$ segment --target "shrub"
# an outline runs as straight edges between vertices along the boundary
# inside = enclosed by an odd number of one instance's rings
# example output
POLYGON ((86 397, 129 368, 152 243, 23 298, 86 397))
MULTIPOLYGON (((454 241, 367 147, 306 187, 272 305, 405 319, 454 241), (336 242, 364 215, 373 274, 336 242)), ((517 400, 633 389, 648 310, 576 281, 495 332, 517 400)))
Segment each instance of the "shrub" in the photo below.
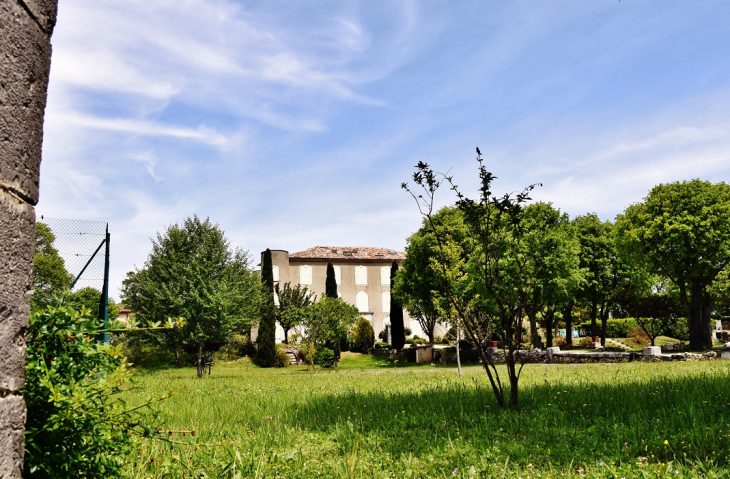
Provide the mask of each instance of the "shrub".
POLYGON ((562 338, 559 338, 553 343, 557 346, 563 348, 561 347, 566 347, 568 343, 566 339, 561 337, 562 338))
POLYGON ((686 318, 678 318, 675 322, 669 325, 665 334, 670 337, 684 341, 689 341, 689 331, 686 318))
POLYGON ((252 342, 253 341, 247 340, 241 347, 238 353, 242 356, 247 356, 250 358, 255 358, 257 355, 257 347, 256 343, 252 342))
POLYGON ((113 338, 114 344, 119 347, 122 354, 132 364, 139 364, 142 360, 144 356, 143 349, 143 342, 138 334, 130 333, 125 333, 113 338))
POLYGON ((154 433, 155 427, 145 425, 140 416, 140 410, 129 411, 119 397, 129 373, 120 347, 93 340, 103 325, 84 308, 81 313, 62 304, 31 314, 28 332, 28 347, 26 384, 23 394, 27 407, 26 436, 26 450, 23 477, 119 477, 123 459, 130 450, 132 436, 150 437, 154 433))
POLYGON ((628 337, 632 339, 635 343, 642 346, 646 346, 651 343, 650 339, 644 330, 639 326, 635 326, 630 329, 628 333, 628 337))
POLYGON ((406 337, 411 335, 412 333, 412 332, 411 328, 405 327, 404 330, 404 334, 406 337))
POLYGON ((335 368, 337 364, 335 358, 334 353, 331 349, 324 347, 319 347, 316 351, 314 355, 314 364, 322 368, 326 369, 330 369, 335 368))
POLYGON ((284 349, 279 348, 276 351, 274 362, 273 366, 278 368, 285 367, 289 366, 291 358, 284 349))
POLYGON ((350 334, 352 347, 352 350, 357 351, 366 352, 373 347, 375 341, 374 332, 371 324, 367 319, 360 317, 353 327, 350 334))
POLYGON ((584 337, 580 339, 579 343, 579 347, 585 348, 589 347, 593 345, 593 342, 591 337, 584 337))
POLYGON ((392 346, 388 343, 382 342, 378 342, 373 346, 377 349, 390 349, 391 347, 392 346))
POLYGON ((378 337, 380 339, 384 342, 387 342, 388 340, 388 333, 390 326, 388 325, 386 325, 383 330, 379 332, 378 337))

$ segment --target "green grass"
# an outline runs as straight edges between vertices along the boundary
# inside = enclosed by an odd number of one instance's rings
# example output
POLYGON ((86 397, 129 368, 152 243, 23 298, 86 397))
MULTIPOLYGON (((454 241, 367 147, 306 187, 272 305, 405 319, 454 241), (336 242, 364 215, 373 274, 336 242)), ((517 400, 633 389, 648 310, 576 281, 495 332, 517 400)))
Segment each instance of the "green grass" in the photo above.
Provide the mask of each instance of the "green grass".
POLYGON ((174 435, 190 446, 143 440, 139 454, 128 458, 128 474, 133 477, 526 477, 647 477, 730 477, 730 361, 561 365, 527 364, 524 369, 518 409, 504 411, 496 405, 486 375, 479 366, 466 366, 463 380, 457 377, 454 366, 404 365, 382 357, 346 354, 338 371, 307 372, 305 366, 263 370, 251 365, 247 359, 215 365, 212 376, 197 380, 193 368, 138 371, 136 389, 127 394, 130 405, 174 389, 178 394, 158 406, 165 429, 196 429, 196 437, 174 435))

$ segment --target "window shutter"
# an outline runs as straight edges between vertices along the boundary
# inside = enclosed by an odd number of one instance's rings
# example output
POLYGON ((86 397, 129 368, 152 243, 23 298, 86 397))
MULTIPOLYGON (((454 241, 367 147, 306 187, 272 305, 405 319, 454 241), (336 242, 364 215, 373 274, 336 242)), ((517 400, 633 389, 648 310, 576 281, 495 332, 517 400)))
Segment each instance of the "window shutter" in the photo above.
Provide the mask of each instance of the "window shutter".
POLYGON ((380 268, 381 274, 381 286, 390 286, 390 274, 391 268, 387 266, 384 266, 380 268))
POLYGON ((355 269, 355 284, 359 286, 363 286, 367 285, 367 268, 364 266, 357 266, 355 269))
POLYGON ((312 267, 307 265, 302 265, 304 266, 300 266, 300 284, 305 285, 312 285, 312 267))
POLYGON ((356 296, 356 305, 359 312, 369 312, 368 295, 363 291, 359 291, 356 296))

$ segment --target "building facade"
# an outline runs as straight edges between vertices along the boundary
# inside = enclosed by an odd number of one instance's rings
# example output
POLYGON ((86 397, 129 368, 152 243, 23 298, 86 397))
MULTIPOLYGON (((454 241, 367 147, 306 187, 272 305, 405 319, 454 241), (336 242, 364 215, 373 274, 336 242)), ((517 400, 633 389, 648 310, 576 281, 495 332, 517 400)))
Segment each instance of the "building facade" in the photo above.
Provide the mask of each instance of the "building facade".
MULTIPOLYGON (((405 253, 384 248, 362 247, 341 247, 317 246, 303 251, 291 254, 283 250, 271 250, 274 281, 282 286, 288 282, 293 286, 298 284, 307 287, 317 298, 324 297, 327 264, 332 262, 335 272, 338 294, 343 300, 357 307, 361 315, 371 322, 377 339, 378 335, 390 321, 390 273, 393 260, 400 265, 405 257, 405 253)), ((412 321, 404 309, 404 326, 411 329, 413 334, 422 335, 421 329, 416 321, 412 321)), ((281 342, 284 338, 283 330, 277 324, 276 341, 281 342)))

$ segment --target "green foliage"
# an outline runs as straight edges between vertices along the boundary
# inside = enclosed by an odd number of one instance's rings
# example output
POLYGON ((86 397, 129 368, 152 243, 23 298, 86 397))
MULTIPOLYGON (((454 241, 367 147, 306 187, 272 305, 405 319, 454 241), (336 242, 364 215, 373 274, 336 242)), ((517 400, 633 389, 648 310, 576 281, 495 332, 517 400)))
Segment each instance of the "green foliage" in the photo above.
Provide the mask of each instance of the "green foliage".
POLYGON ((183 350, 188 349, 195 351, 200 359, 206 343, 222 345, 229 338, 250 328, 253 319, 258 317, 261 294, 261 284, 258 277, 250 268, 250 257, 243 250, 231 248, 222 230, 208 219, 201 221, 196 215, 185 220, 182 225, 172 224, 152 242, 152 249, 142 269, 129 273, 122 286, 123 302, 136 312, 136 318, 144 322, 160 322, 172 317, 186 320, 184 327, 173 329, 148 337, 149 341, 175 352, 177 364, 181 366, 183 350))
POLYGON ((273 366, 274 367, 280 368, 289 366, 291 357, 289 357, 284 349, 277 348, 274 361, 273 366))
POLYGON ((334 267, 331 262, 328 262, 326 271, 325 294, 327 297, 334 298, 338 298, 337 289, 337 285, 335 272, 334 267))
POLYGON ((74 279, 66 270, 64 261, 54 245, 55 236, 49 226, 41 222, 37 222, 35 228, 35 247, 32 280, 33 293, 30 301, 31 311, 38 311, 53 304, 54 295, 65 293, 74 279))
POLYGON ((261 301, 260 322, 257 339, 258 349, 256 361, 259 366, 264 367, 269 367, 274 366, 276 359, 275 328, 276 322, 276 312, 274 300, 274 292, 273 271, 271 251, 267 248, 263 256, 261 275, 263 300, 261 301))
POLYGON ((360 317, 355 324, 350 332, 350 342, 352 346, 352 350, 355 351, 367 352, 368 350, 372 349, 375 341, 375 337, 373 328, 371 324, 367 319, 360 317))
MULTIPOLYGON (((81 310, 82 308, 86 308, 92 312, 92 314, 98 315, 99 307, 101 299, 101 292, 91 287, 86 287, 70 293, 66 294, 65 304, 77 310, 81 310)), ((113 298, 108 298, 108 319, 111 321, 117 318, 120 312, 120 307, 115 302, 113 298)))
MULTIPOLYGON (((638 326, 636 320, 632 318, 611 318, 607 320, 607 337, 614 338, 624 338, 628 337, 628 333, 631 328, 638 326)), ((591 320, 578 325, 576 327, 581 336, 592 336, 591 331, 592 325, 591 320)))
POLYGON ((680 302, 688 315, 688 324, 690 335, 690 345, 694 350, 712 347, 711 327, 710 320, 713 300, 711 292, 712 285, 719 273, 730 264, 730 186, 725 183, 714 184, 696 179, 696 180, 659 185, 653 188, 643 202, 629 206, 617 219, 619 252, 629 261, 643 264, 652 272, 670 280, 679 291, 680 302))
POLYGON ((341 298, 330 298, 325 296, 306 308, 306 314, 301 323, 302 341, 307 346, 307 358, 311 368, 315 368, 313 360, 319 345, 329 341, 339 340, 342 335, 346 333, 359 317, 359 313, 356 307, 346 303, 341 298))
POLYGON ((278 307, 276 310, 276 320, 285 332, 285 340, 288 344, 289 331, 300 323, 304 316, 307 307, 312 303, 311 294, 307 287, 298 284, 292 287, 290 282, 286 282, 282 288, 278 283, 274 287, 279 303, 278 307))
POLYGON ((129 373, 119 347, 94 341, 94 337, 103 325, 87 310, 79 312, 61 303, 58 307, 49 306, 31 315, 28 333, 28 350, 26 384, 23 394, 28 410, 26 425, 26 450, 23 477, 65 478, 72 477, 119 477, 125 454, 129 453, 134 436, 149 436, 154 430, 140 419, 139 410, 128 409, 118 395, 123 392, 129 373))
MULTIPOLYGON (((395 349, 402 349, 406 338, 403 313, 403 308, 395 295, 391 294, 390 303, 391 342, 395 349)), ((393 261, 391 266, 390 279, 390 284, 391 290, 393 289, 396 276, 399 268, 397 262, 393 261)))
POLYGON ((334 353, 331 349, 324 347, 319 347, 316 352, 313 359, 315 365, 325 369, 332 369, 337 366, 337 362, 334 353))

